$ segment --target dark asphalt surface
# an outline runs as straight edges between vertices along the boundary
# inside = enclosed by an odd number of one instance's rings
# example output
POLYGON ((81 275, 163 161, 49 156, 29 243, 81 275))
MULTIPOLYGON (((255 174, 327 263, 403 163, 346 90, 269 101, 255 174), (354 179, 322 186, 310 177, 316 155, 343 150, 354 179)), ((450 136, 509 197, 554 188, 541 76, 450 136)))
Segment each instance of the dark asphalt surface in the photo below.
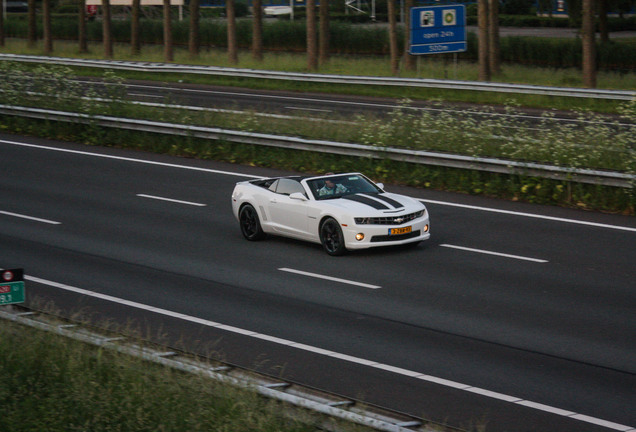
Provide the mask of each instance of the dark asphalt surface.
POLYGON ((154 339, 308 385, 463 428, 486 424, 488 431, 609 431, 608 425, 575 418, 579 414, 633 428, 636 423, 635 403, 636 307, 636 218, 592 213, 390 186, 386 189, 424 199, 430 209, 433 239, 414 249, 387 249, 353 253, 339 259, 326 256, 320 246, 273 237, 257 244, 244 241, 229 208, 232 184, 251 175, 275 175, 271 170, 0 135, 0 158, 4 172, 0 179, 0 268, 23 267, 28 275, 165 310, 168 314, 32 282, 27 285, 28 305, 43 307, 51 302, 64 314, 83 313, 97 321, 134 322, 154 339), (382 286, 377 290, 283 272, 284 267, 382 286), (244 334, 183 318, 190 317, 249 330, 244 334), (63 152, 15 144, 21 141, 73 151, 63 152), (452 381, 460 387, 418 378, 411 373, 452 381), (502 400, 502 396, 541 405, 542 409, 502 400), (145 198, 141 194, 180 200, 176 202, 145 198), (303 346, 288 346, 273 338, 297 342, 303 346), (320 354, 320 349, 340 354, 336 357, 320 354), (499 398, 485 397, 485 391, 496 392, 499 398), (55 225, 40 220, 61 222, 55 225))

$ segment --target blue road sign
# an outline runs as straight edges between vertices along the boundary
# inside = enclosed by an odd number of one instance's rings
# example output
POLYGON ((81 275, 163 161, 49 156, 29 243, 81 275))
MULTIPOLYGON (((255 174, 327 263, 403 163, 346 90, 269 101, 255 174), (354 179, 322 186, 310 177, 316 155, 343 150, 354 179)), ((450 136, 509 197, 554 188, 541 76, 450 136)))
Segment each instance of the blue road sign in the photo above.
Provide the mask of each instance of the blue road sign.
POLYGON ((467 51, 466 32, 466 14, 464 5, 445 5, 441 6, 419 7, 411 8, 410 54, 414 55, 458 52, 467 51))

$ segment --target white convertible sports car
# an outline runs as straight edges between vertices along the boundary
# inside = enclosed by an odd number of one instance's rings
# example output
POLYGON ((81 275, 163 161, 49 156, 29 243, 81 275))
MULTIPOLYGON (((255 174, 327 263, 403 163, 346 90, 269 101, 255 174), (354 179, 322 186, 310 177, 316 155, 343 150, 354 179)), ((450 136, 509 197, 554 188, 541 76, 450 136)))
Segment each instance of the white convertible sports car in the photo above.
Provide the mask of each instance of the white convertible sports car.
POLYGON ((429 216, 426 208, 421 202, 409 197, 385 192, 382 184, 376 184, 360 173, 343 174, 308 177, 288 177, 268 178, 241 182, 237 183, 232 194, 233 213, 239 222, 242 233, 247 240, 260 240, 267 234, 280 235, 322 244, 326 252, 331 255, 341 255, 348 250, 415 243, 430 238, 429 216))

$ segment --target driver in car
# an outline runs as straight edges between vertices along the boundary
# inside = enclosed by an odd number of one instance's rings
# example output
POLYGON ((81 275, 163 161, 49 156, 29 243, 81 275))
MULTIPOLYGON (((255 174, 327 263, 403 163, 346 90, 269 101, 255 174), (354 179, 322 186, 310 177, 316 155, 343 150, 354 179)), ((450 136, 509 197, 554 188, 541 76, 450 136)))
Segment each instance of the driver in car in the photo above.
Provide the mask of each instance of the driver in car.
POLYGON ((348 189, 341 184, 337 184, 331 179, 326 179, 325 184, 319 191, 319 196, 335 195, 338 194, 343 193, 348 189))

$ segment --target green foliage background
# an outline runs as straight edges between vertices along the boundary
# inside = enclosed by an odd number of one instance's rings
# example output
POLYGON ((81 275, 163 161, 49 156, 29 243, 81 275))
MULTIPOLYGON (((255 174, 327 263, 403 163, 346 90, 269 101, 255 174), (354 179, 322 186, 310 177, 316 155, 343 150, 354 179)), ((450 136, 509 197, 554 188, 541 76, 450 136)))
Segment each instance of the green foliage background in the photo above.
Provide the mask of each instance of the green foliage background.
MULTIPOLYGON (((501 37, 501 60, 507 62, 557 68, 580 67, 582 60, 581 39, 561 39, 518 37, 501 37)), ((333 54, 366 55, 387 55, 389 51, 388 33, 384 25, 360 25, 334 19, 330 26, 330 48, 333 54)), ((305 22, 300 18, 293 21, 285 20, 266 20, 263 30, 263 49, 274 51, 294 51, 301 52, 305 50, 306 34, 305 22)), ((597 64, 599 69, 628 72, 636 72, 636 41, 597 42, 597 64)), ((201 19, 200 37, 202 48, 227 47, 227 31, 225 19, 201 19)), ((54 39, 75 40, 78 34, 78 20, 73 14, 53 16, 52 29, 54 39)), ((163 44, 163 21, 159 19, 142 19, 140 33, 143 44, 163 44)), ((27 38, 27 22, 22 15, 11 14, 4 27, 7 37, 27 38)), ((128 19, 119 19, 112 22, 113 37, 115 42, 127 43, 130 39, 130 23, 128 19)), ((238 45, 243 48, 250 48, 252 33, 251 19, 242 19, 237 22, 238 45)), ((185 19, 173 22, 173 38, 176 45, 188 45, 189 21, 185 19)), ((468 51, 459 54, 459 59, 477 61, 477 39, 475 34, 468 32, 468 51)), ((90 21, 87 28, 88 40, 102 41, 102 22, 90 21)), ((404 29, 399 25, 398 32, 399 49, 404 50, 404 29)), ((522 25, 526 22, 513 15, 509 20, 522 25)), ((626 19, 636 28, 636 17, 626 19)), ((41 17, 37 20, 41 37, 41 17)), ((559 22, 558 19, 545 22, 559 22)), ((535 17, 540 22, 541 18, 535 17)))

